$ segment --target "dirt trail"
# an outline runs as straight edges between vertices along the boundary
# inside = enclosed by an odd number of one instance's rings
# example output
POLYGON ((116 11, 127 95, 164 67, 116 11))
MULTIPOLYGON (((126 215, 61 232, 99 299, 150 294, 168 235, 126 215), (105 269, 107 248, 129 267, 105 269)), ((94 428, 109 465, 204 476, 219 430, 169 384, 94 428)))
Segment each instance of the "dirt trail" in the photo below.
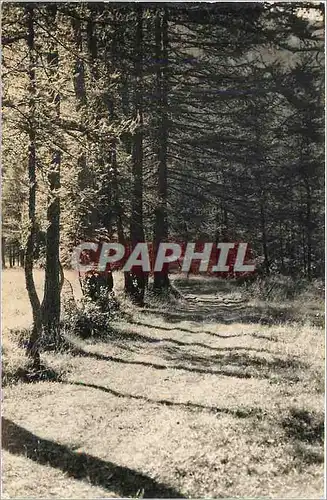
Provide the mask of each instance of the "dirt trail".
MULTIPOLYGON (((188 497, 204 497, 261 496, 317 498, 323 491, 323 451, 322 447, 323 417, 323 394, 319 391, 316 378, 321 368, 320 342, 315 331, 309 333, 285 324, 266 326, 258 322, 250 322, 251 306, 235 293, 212 292, 209 287, 198 290, 194 283, 192 291, 187 284, 183 290, 187 300, 166 308, 149 308, 133 316, 130 321, 118 321, 103 341, 85 342, 75 339, 76 347, 74 355, 62 355, 69 369, 63 381, 16 385, 5 390, 6 437, 4 441, 5 457, 4 491, 7 496, 41 497, 94 498, 101 496, 188 497)), ((59 359, 48 354, 45 360, 55 368, 59 359)))

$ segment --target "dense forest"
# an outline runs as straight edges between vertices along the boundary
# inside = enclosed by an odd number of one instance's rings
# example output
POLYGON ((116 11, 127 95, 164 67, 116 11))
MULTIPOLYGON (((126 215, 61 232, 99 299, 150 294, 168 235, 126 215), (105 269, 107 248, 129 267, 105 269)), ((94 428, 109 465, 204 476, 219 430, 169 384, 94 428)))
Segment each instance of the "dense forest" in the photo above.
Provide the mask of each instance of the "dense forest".
POLYGON ((2 379, 5 401, 2 425, 4 498, 324 498, 325 363, 324 210, 324 42, 325 4, 317 2, 188 2, 182 3, 93 2, 2 2, 2 379), (182 246, 180 259, 159 269, 123 268, 104 260, 107 267, 80 271, 74 264, 98 264, 105 248, 107 260, 114 245, 129 257, 140 248, 149 249, 149 262, 157 262, 162 250, 182 246), (82 244, 97 246, 97 251, 76 255, 82 244), (199 257, 211 244, 212 254, 199 257), (193 258, 192 270, 183 265, 193 258))
MULTIPOLYGON (((23 265, 35 324, 57 325, 60 313, 60 267, 70 265, 71 251, 78 242, 117 239, 121 242, 163 241, 174 238, 190 241, 247 241, 264 272, 311 278, 323 275, 324 171, 323 122, 324 98, 323 4, 297 3, 134 4, 130 3, 4 3, 2 16, 3 70, 3 198, 2 266, 23 265), (33 282, 33 265, 45 266, 46 278, 41 321, 40 304, 33 282)), ((125 288, 132 296, 145 291, 146 279, 139 276, 125 276, 125 288)), ((154 288, 159 291, 169 286, 169 276, 154 277, 154 288)))

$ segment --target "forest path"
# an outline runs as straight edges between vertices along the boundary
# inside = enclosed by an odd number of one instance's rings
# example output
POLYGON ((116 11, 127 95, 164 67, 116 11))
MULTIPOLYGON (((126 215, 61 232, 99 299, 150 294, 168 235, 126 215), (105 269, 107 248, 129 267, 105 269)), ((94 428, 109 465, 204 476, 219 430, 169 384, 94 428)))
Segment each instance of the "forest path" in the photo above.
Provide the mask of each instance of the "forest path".
POLYGON ((21 383, 5 389, 4 456, 4 496, 86 498, 117 496, 142 496, 146 498, 265 496, 318 498, 323 493, 323 334, 317 328, 279 322, 268 325, 249 319, 257 313, 237 290, 223 290, 224 284, 193 279, 179 285, 186 298, 169 306, 147 308, 142 311, 131 310, 129 318, 115 322, 102 339, 86 341, 74 338, 75 350, 70 354, 44 354, 44 359, 55 371, 64 365, 66 370, 59 381, 30 384, 21 383))

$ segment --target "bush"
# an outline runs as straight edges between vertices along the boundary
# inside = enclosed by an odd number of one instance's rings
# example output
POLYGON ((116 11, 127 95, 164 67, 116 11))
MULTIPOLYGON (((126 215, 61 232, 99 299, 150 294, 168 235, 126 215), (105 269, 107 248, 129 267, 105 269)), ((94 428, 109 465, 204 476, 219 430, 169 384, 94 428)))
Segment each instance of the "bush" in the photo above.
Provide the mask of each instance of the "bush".
POLYGON ((21 347, 13 340, 7 337, 3 342, 2 349, 2 382, 4 386, 9 384, 14 383, 20 379, 22 373, 28 369, 28 360, 25 353, 25 350, 21 347))
POLYGON ((66 330, 83 338, 96 337, 103 336, 107 331, 111 321, 117 318, 119 312, 119 304, 113 293, 108 294, 104 290, 98 300, 94 301, 87 297, 85 297, 81 300, 80 307, 75 307, 66 311, 64 322, 66 330))
POLYGON ((38 370, 35 370, 32 360, 27 357, 26 350, 23 346, 26 341, 26 335, 29 334, 28 330, 18 330, 8 332, 2 346, 2 382, 3 386, 13 385, 19 382, 27 383, 41 381, 57 381, 62 379, 65 371, 61 362, 57 363, 57 367, 54 368, 42 363, 38 370))
POLYGON ((282 302, 283 301, 289 301, 306 297, 312 299, 323 299, 324 293, 324 285, 318 280, 310 282, 306 279, 302 278, 292 278, 287 276, 277 275, 262 278, 258 278, 252 282, 244 285, 246 294, 250 297, 265 300, 282 302))

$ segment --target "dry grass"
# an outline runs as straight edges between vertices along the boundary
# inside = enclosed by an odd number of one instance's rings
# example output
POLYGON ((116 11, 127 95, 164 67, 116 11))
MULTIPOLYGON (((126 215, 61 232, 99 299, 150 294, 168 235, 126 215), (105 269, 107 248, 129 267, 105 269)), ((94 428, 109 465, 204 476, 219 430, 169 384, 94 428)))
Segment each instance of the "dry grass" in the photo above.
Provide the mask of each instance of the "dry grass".
MULTIPOLYGON (((322 498, 323 491, 324 334, 320 324, 316 324, 310 311, 322 310, 322 304, 317 298, 288 305, 298 312, 291 320, 286 314, 269 316, 269 310, 283 310, 287 304, 262 302, 260 307, 257 299, 245 300, 243 291, 227 283, 196 278, 178 283, 189 299, 164 306, 158 302, 140 311, 125 302, 130 318, 115 322, 101 341, 70 339, 74 347, 70 354, 43 354, 43 362, 64 377, 61 381, 13 384, 5 388, 4 423, 4 497, 90 498, 120 496, 169 497, 229 497, 322 498)), ((7 271, 3 275, 6 358, 15 358, 17 367, 24 363, 23 352, 16 345, 14 333, 10 329, 27 327, 30 316, 21 271, 7 271), (19 306, 13 306, 8 297, 19 297, 19 306)), ((40 285, 41 271, 35 275, 40 285)))

